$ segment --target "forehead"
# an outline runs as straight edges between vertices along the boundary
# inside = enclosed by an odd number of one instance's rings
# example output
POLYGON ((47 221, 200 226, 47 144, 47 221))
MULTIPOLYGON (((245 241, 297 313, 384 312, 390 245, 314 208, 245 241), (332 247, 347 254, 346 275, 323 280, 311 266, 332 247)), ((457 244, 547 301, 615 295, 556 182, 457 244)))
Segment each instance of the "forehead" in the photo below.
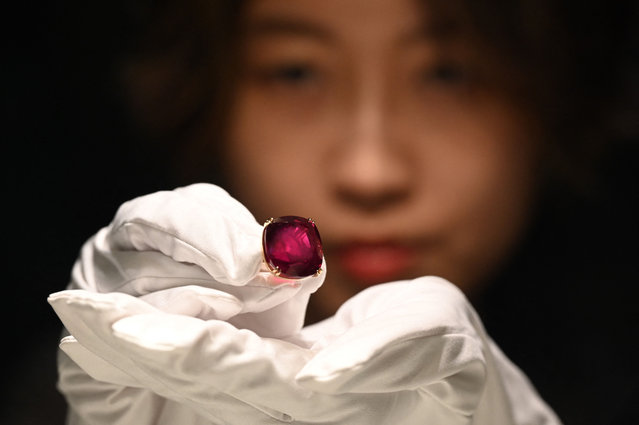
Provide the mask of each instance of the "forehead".
POLYGON ((318 39, 327 43, 337 43, 348 41, 371 44, 393 41, 400 42, 422 37, 426 31, 425 18, 426 11, 420 2, 413 0, 253 0, 248 3, 244 16, 243 27, 246 37, 261 37, 295 35, 318 39))

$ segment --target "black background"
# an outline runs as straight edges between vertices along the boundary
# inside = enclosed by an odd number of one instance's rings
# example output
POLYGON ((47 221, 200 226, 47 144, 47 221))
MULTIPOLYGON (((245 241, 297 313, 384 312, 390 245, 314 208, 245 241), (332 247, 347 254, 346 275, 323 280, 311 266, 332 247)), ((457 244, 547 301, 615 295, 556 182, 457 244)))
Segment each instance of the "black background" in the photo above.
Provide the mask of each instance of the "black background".
POLYGON ((64 289, 69 280, 71 268, 82 244, 100 228, 108 224, 121 203, 136 196, 168 187, 155 152, 144 152, 134 144, 118 106, 118 94, 110 83, 111 51, 122 33, 113 23, 109 3, 88 5, 71 2, 27 2, 20 5, 11 5, 2 11, 5 31, 2 68, 3 134, 3 178, 5 190, 3 197, 4 272, 3 280, 3 357, 2 397, 0 403, 0 424, 63 424, 65 404, 55 388, 56 375, 55 357, 61 324, 46 300, 49 293, 64 289))

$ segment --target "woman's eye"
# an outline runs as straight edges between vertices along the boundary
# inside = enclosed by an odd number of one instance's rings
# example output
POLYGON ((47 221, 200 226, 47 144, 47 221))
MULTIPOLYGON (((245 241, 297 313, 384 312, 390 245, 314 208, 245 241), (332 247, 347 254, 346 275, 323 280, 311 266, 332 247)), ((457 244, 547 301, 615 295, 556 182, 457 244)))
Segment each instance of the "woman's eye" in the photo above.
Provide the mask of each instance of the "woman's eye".
POLYGON ((430 67, 424 70, 421 75, 422 82, 427 84, 430 83, 442 83, 452 85, 467 83, 469 79, 469 75, 466 69, 461 65, 453 63, 442 63, 430 67))
POLYGON ((285 65, 270 67, 261 72, 263 79, 269 82, 276 83, 298 85, 311 83, 318 78, 318 73, 311 66, 299 64, 291 64, 289 65, 285 65))

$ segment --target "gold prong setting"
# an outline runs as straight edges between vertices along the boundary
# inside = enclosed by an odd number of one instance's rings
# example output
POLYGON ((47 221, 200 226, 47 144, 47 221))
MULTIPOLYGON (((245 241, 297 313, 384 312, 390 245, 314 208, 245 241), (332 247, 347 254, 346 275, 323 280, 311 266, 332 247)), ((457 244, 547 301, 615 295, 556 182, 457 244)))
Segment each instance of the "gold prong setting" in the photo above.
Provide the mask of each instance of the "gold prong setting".
POLYGON ((285 216, 276 218, 270 218, 264 222, 262 240, 262 251, 263 261, 267 269, 277 277, 294 280, 318 276, 322 273, 323 253, 320 236, 315 223, 311 218, 305 218, 297 216, 285 216))

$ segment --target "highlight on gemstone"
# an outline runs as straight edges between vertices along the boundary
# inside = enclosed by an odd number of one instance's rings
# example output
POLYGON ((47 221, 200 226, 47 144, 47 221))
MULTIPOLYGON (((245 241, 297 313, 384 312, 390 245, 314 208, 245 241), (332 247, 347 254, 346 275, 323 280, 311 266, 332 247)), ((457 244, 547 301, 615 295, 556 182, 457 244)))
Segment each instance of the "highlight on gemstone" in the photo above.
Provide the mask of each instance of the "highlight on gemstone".
POLYGON ((297 279, 320 274, 323 258, 322 244, 318 230, 314 222, 309 218, 294 216, 285 216, 268 220, 264 226, 262 239, 264 260, 269 269, 278 276, 291 279, 297 279))

